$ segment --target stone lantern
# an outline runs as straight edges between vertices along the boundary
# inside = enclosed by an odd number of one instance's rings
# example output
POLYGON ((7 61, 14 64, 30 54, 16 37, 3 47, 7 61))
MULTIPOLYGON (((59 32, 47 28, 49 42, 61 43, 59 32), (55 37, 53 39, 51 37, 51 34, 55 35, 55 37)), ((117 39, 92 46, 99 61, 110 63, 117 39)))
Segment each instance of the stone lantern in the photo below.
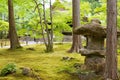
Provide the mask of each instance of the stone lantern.
MULTIPOLYGON (((75 34, 82 35, 86 37, 86 47, 82 49, 80 49, 80 52, 82 56, 85 56, 84 67, 87 69, 85 70, 90 70, 95 72, 97 74, 103 75, 105 67, 105 58, 106 48, 104 46, 105 44, 104 43, 106 36, 107 32, 106 34, 106 30, 102 25, 101 27, 101 22, 97 19, 93 19, 92 18, 91 23, 86 24, 80 27, 77 27, 74 31, 73 33, 75 34)), ((119 37, 120 35, 120 31, 117 31, 117 37, 119 37)))
POLYGON ((82 35, 86 37, 86 48, 80 49, 80 52, 82 56, 85 56, 85 60, 84 64, 87 70, 91 70, 95 72, 97 74, 103 74, 104 70, 105 59, 105 55, 106 51, 104 45, 104 41, 106 37, 106 31, 102 25, 101 27, 101 23, 98 19, 94 19, 90 22, 92 23, 87 24, 77 28, 74 30, 74 34, 82 35))

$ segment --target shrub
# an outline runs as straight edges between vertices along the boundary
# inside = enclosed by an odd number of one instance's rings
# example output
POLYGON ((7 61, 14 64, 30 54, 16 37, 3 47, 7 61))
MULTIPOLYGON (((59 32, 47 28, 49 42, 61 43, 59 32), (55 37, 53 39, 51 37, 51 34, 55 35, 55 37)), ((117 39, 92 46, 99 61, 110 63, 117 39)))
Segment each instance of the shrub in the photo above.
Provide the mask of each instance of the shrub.
POLYGON ((16 72, 16 65, 12 63, 8 64, 2 69, 0 74, 1 76, 5 76, 9 74, 11 74, 15 72, 16 72))

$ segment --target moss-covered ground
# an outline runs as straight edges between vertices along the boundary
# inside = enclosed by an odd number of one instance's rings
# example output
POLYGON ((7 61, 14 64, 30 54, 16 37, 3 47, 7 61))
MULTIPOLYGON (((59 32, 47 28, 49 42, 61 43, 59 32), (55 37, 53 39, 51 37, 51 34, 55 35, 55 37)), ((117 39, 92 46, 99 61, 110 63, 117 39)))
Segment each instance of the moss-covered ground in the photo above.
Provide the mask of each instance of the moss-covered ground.
MULTIPOLYGON (((77 69, 74 68, 74 64, 77 63, 83 64, 84 57, 81 57, 80 54, 75 53, 73 54, 67 53, 67 49, 68 51, 70 47, 70 44, 64 44, 66 45, 61 44, 57 44, 55 45, 54 46, 54 52, 50 53, 45 53, 44 49, 45 49, 44 45, 38 45, 24 46, 24 48, 12 51, 7 49, 0 49, 0 70, 7 64, 12 63, 16 64, 17 68, 24 67, 28 67, 32 69, 42 80, 78 80, 78 77, 76 75, 72 75, 68 72, 73 72, 77 69), (70 60, 63 60, 63 57, 70 57, 74 58, 70 60), (31 48, 31 47, 35 49, 36 50, 27 50, 27 48, 31 48)), ((15 74, 9 75, 5 77, 0 77, 0 80, 37 80, 33 77, 27 76, 23 76, 19 70, 15 74)))
MULTIPOLYGON (((31 68, 34 73, 42 79, 40 80, 79 80, 78 76, 72 73, 74 73, 78 71, 74 66, 74 65, 80 63, 78 64, 83 64, 84 58, 84 57, 79 54, 75 53, 67 53, 67 49, 68 51, 71 45, 72 44, 58 44, 54 45, 54 52, 50 53, 45 53, 44 48, 45 50, 45 46, 43 45, 36 45, 24 46, 24 48, 12 51, 7 49, 0 49, 0 70, 7 64, 12 63, 16 64, 17 68, 18 68, 17 72, 14 74, 8 75, 4 77, 0 77, 0 80, 38 80, 35 77, 27 76, 22 75, 20 70, 19 69, 21 67, 27 67, 31 68), (63 60, 63 57, 68 57, 73 59, 67 60, 63 60), (33 48, 36 50, 27 50, 27 48, 33 48)), ((118 62, 119 60, 118 66, 120 69, 120 56, 118 56, 118 62)))

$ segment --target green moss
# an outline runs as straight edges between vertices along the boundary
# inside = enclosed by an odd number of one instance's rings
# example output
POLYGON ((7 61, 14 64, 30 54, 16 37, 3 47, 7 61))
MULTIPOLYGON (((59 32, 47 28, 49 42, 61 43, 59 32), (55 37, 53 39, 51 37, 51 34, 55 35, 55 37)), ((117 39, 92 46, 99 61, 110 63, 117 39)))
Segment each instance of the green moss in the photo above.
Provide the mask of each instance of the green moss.
MULTIPOLYGON (((45 53, 45 46, 43 45, 37 45, 25 46, 24 48, 18 49, 13 51, 13 50, 4 49, 0 49, 0 70, 2 70, 2 69, 6 64, 11 63, 15 63, 18 69, 19 68, 25 66, 23 67, 28 67, 32 69, 42 80, 79 80, 78 76, 75 74, 81 73, 81 69, 79 73, 79 69, 76 69, 74 66, 75 63, 83 64, 84 58, 84 57, 79 54, 76 53, 72 54, 67 53, 67 51, 71 46, 71 44, 56 44, 58 45, 54 45, 54 52, 52 53, 45 53), (75 58, 72 60, 63 60, 62 61, 63 57, 70 57, 75 58), (26 49, 31 47, 35 49, 35 51, 27 50, 26 49)), ((11 74, 5 77, 0 77, 0 80, 35 80, 35 78, 30 76, 23 76, 20 71, 16 70, 18 71, 14 74, 11 74)), ((118 67, 120 71, 120 55, 118 55, 118 67)))
MULTIPOLYGON (((74 63, 83 63, 84 57, 81 57, 80 54, 74 53, 75 54, 71 54, 67 53, 67 49, 68 51, 69 49, 71 45, 72 44, 56 44, 58 45, 54 45, 54 50, 56 50, 52 53, 45 53, 44 48, 45 50, 45 46, 43 45, 36 45, 26 46, 23 48, 17 50, 11 51, 13 50, 1 49, 0 50, 0 71, 4 66, 5 65, 9 63, 14 63, 18 66, 16 67, 21 67, 23 66, 31 68, 35 72, 36 72, 37 76, 38 74, 40 78, 44 80, 78 80, 78 78, 77 76, 73 76, 70 74, 66 72, 60 72, 63 70, 70 71, 68 72, 73 72, 75 70, 73 66, 74 63), (73 60, 67 61, 63 61, 62 58, 66 56, 76 58, 73 60), (35 51, 27 50, 25 49, 32 47, 36 50, 35 51)), ((16 73, 16 74, 5 76, 7 77, 0 77, 0 80, 36 80, 32 77, 24 76, 19 72, 16 73)))

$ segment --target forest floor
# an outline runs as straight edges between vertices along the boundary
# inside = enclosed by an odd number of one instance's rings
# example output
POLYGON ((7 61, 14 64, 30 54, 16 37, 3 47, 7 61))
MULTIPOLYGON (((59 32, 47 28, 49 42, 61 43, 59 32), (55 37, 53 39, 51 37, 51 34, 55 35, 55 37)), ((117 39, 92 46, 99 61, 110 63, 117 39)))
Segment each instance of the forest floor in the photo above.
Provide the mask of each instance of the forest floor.
MULTIPOLYGON (((71 54, 67 53, 67 51, 70 47, 70 44, 66 44, 66 45, 61 44, 59 45, 55 45, 54 48, 55 51, 52 53, 45 53, 44 49, 45 49, 44 45, 36 45, 24 46, 24 48, 13 51, 6 49, 0 49, 0 71, 6 65, 10 63, 15 63, 18 68, 23 67, 28 67, 32 69, 42 80, 78 80, 78 77, 72 75, 66 72, 67 71, 71 71, 71 72, 75 70, 74 65, 76 63, 81 63, 82 65, 84 57, 81 57, 80 54, 74 53, 75 54, 71 54), (74 58, 70 60, 63 60, 63 57, 65 57, 74 58), (36 50, 27 50, 27 48, 33 48, 36 50)), ((24 76, 22 75, 20 70, 17 70, 19 71, 15 74, 9 75, 5 77, 0 77, 0 80, 35 80, 34 77, 26 76, 24 76)))
MULTIPOLYGON (((54 52, 50 53, 45 53, 44 48, 45 50, 45 46, 42 44, 38 45, 36 45, 24 46, 24 48, 12 51, 7 49, 0 49, 0 69, 1 71, 4 67, 6 65, 10 63, 14 63, 17 67, 17 72, 13 74, 8 75, 4 77, 0 77, 0 80, 79 80, 79 79, 78 75, 73 74, 75 73, 79 73, 79 71, 75 66, 76 64, 79 65, 83 64, 84 58, 84 57, 79 54, 75 53, 71 54, 66 52, 68 51, 71 45, 72 44, 58 44, 54 45, 54 52), (30 68, 33 74, 37 76, 26 76, 21 73, 22 72, 21 67, 23 67, 30 68), (29 49, 27 48, 34 48, 33 50, 29 49), (40 79, 37 78, 39 77, 40 79)), ((118 57, 118 61, 120 61, 120 57, 119 55, 118 57)), ((120 70, 120 62, 119 62, 118 65, 120 70)))

